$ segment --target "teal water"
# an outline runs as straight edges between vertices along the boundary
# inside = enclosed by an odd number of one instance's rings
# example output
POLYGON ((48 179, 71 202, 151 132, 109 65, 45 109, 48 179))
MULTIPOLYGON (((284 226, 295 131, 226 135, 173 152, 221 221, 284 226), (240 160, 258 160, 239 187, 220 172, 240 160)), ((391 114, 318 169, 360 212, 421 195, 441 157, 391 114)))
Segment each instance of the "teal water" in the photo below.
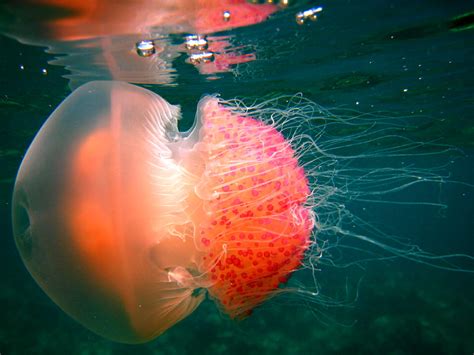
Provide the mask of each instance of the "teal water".
MULTIPOLYGON (((0 260, 0 354, 232 354, 236 353, 261 354, 471 354, 474 350, 474 274, 446 271, 399 259, 376 261, 356 270, 323 268, 319 273, 329 289, 332 281, 348 278, 348 285, 359 284, 358 293, 350 292, 347 306, 326 308, 306 303, 303 299, 275 299, 256 310, 251 317, 243 321, 234 321, 221 314, 211 301, 206 301, 189 317, 152 342, 142 345, 124 345, 108 341, 90 332, 63 313, 41 290, 26 271, 16 250, 11 232, 10 201, 16 172, 27 148, 40 126, 54 109, 70 92, 64 68, 47 64, 53 57, 41 48, 23 45, 3 35, 0 39, 0 260)), ((219 93, 225 98, 241 97, 254 98, 302 92, 306 97, 325 107, 342 107, 363 112, 383 112, 405 117, 422 116, 422 123, 411 133, 419 140, 446 143, 460 148, 464 153, 455 157, 442 156, 453 180, 474 183, 474 129, 473 120, 474 57, 472 15, 457 21, 457 17, 474 9, 465 1, 442 1, 356 2, 340 0, 324 4, 324 13, 317 22, 299 26, 294 22, 294 7, 257 26, 235 30, 237 44, 252 45, 258 60, 236 67, 236 73, 223 73, 218 80, 208 80, 180 57, 174 63, 178 75, 175 87, 153 86, 153 90, 171 102, 182 104, 185 127, 192 121, 197 101, 205 93, 219 93)), ((457 253, 474 254, 474 208, 472 187, 460 184, 444 184, 439 191, 417 189, 407 192, 417 200, 433 194, 449 208, 442 211, 424 206, 371 208, 363 217, 384 228, 386 232, 410 238, 425 249, 441 254, 457 253)), ((295 274, 293 282, 311 282, 309 273, 295 274)))

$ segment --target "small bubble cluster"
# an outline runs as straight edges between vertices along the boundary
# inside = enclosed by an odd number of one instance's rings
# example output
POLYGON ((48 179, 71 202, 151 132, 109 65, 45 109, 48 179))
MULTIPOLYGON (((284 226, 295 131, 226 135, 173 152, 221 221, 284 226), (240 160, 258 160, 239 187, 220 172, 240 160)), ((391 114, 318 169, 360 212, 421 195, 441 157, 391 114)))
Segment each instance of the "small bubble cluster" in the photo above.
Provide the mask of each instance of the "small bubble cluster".
POLYGON ((292 147, 275 128, 251 117, 240 116, 219 104, 218 99, 212 98, 203 106, 202 152, 207 162, 205 172, 196 190, 204 201, 204 209, 210 220, 201 224, 198 233, 198 242, 206 254, 202 268, 213 284, 209 289, 211 296, 218 300, 225 312, 232 317, 245 317, 254 308, 276 292, 281 284, 285 283, 293 271, 300 267, 306 250, 310 243, 310 237, 313 226, 313 216, 310 209, 305 204, 310 192, 303 168, 299 166, 292 147))

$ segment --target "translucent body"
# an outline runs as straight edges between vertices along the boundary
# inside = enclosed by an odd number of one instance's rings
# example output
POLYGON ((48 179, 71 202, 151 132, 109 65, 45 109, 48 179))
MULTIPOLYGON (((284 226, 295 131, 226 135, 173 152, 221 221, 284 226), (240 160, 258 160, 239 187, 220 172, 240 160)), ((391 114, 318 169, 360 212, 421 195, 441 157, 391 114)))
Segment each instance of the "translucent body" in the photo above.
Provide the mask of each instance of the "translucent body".
POLYGON ((140 342, 152 339, 191 313, 205 297, 204 288, 231 317, 241 317, 272 295, 299 265, 308 246, 313 222, 311 210, 304 205, 309 194, 308 183, 291 147, 275 129, 251 118, 238 116, 222 106, 215 97, 206 97, 199 104, 195 127, 184 135, 177 130, 178 109, 150 91, 120 82, 93 82, 80 87, 57 108, 40 131, 29 149, 18 174, 13 199, 13 220, 15 240, 28 270, 49 296, 65 311, 84 325, 101 335, 121 342, 140 342))

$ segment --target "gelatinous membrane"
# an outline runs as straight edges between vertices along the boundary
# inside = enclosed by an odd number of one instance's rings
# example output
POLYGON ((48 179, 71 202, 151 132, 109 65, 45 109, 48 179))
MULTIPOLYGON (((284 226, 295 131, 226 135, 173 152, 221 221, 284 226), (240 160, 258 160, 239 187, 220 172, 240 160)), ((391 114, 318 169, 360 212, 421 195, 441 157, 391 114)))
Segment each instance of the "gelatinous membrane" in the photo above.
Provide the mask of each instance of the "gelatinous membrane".
POLYGON ((13 219, 15 240, 28 270, 49 296, 67 313, 98 334, 122 342, 142 342, 152 339, 191 313, 208 293, 222 310, 232 317, 245 317, 255 307, 277 292, 279 287, 300 264, 308 246, 313 223, 312 210, 305 205, 309 193, 308 183, 289 143, 272 127, 250 117, 235 114, 215 97, 204 97, 199 104, 194 128, 183 134, 176 129, 181 110, 150 91, 122 82, 93 82, 80 87, 57 108, 42 128, 29 149, 20 169, 14 190, 13 219))

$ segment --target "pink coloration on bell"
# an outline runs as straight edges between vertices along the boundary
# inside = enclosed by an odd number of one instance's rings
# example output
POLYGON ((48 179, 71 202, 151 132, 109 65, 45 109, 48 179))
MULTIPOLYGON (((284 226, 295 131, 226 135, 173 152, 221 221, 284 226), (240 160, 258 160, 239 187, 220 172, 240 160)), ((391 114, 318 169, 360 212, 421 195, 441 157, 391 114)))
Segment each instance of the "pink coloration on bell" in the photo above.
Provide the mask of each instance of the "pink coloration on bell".
POLYGON ((150 91, 123 82, 90 82, 72 93, 55 111, 42 128, 29 149, 18 174, 14 192, 13 217, 15 240, 28 270, 44 290, 62 309, 90 329, 110 339, 130 343, 147 341, 159 335, 192 312, 208 293, 226 313, 233 317, 242 318, 275 293, 301 263, 309 244, 313 221, 312 210, 305 205, 309 193, 308 182, 291 146, 275 128, 250 117, 235 114, 215 97, 205 97, 199 104, 194 128, 184 134, 177 130, 179 107, 171 105, 150 91))

